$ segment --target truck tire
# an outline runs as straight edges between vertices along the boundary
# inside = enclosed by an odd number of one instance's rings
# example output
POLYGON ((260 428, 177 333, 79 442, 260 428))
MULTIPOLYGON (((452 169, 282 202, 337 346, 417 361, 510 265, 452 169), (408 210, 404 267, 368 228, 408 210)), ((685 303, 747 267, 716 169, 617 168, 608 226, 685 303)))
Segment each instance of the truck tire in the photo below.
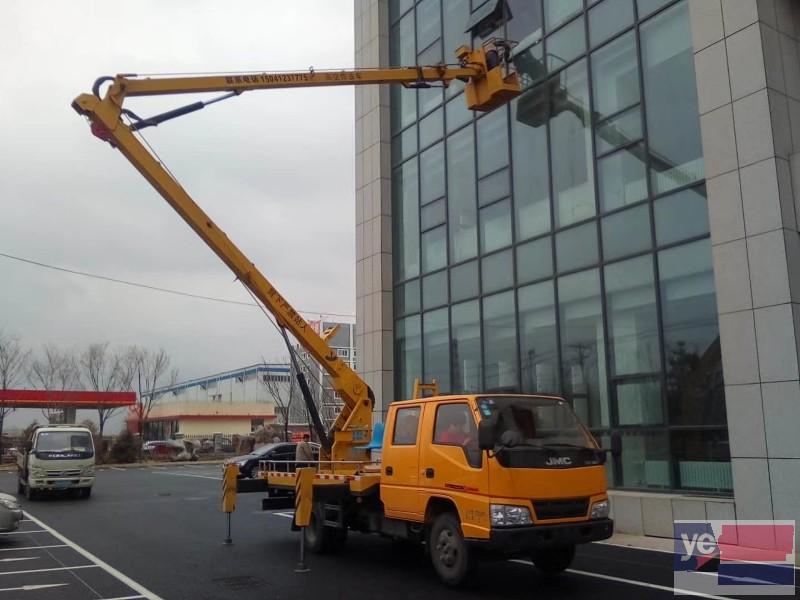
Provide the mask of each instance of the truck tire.
POLYGON ((317 554, 337 552, 345 545, 347 538, 347 530, 324 525, 324 504, 321 502, 314 502, 310 519, 310 523, 303 531, 306 547, 309 551, 317 554))
POLYGON ((554 576, 560 574, 570 566, 574 558, 575 552, 575 546, 560 547, 541 550, 534 554, 533 561, 536 567, 544 574, 548 576, 554 576))
POLYGON ((37 495, 36 491, 28 484, 25 487, 25 496, 27 500, 31 501, 35 499, 37 495))
POLYGON ((18 480, 17 495, 24 495, 25 491, 25 487, 21 479, 19 477, 18 480))
POLYGON ((459 520, 456 515, 450 512, 446 512, 436 517, 430 529, 428 540, 429 553, 434 568, 442 582, 450 586, 458 586, 464 583, 471 570, 473 562, 469 546, 464 539, 459 520))
POLYGON ((85 487, 87 488, 82 488, 81 498, 85 499, 89 499, 91 497, 92 489, 91 487, 85 487))

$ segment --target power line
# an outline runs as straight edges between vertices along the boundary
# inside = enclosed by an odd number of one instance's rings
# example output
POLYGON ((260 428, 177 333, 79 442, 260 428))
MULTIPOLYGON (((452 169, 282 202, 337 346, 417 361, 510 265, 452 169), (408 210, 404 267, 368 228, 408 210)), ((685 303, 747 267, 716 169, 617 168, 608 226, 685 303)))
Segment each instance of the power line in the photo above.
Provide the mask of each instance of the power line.
MULTIPOLYGON (((168 294, 215 302, 256 308, 260 308, 259 304, 250 302, 239 301, 208 296, 124 280, 102 275, 57 266, 37 261, 0 252, 0 257, 47 269, 90 278, 168 294)), ((298 312, 311 315, 326 315, 336 317, 351 317, 355 315, 349 314, 316 311, 298 310, 298 312)))

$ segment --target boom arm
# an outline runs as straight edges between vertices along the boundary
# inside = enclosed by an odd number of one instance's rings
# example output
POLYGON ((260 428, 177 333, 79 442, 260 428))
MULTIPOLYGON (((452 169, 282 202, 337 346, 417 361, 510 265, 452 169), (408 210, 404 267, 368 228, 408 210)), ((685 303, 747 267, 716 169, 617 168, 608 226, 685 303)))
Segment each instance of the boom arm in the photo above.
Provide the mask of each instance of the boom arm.
POLYGON ((455 79, 466 80, 467 104, 474 110, 492 110, 520 93, 516 73, 509 71, 507 62, 497 59, 498 54, 508 56, 504 42, 486 42, 491 45, 473 51, 463 46, 458 52, 461 64, 458 68, 441 65, 428 67, 275 73, 239 74, 207 76, 150 78, 121 75, 115 77, 105 96, 100 98, 99 87, 108 77, 96 81, 93 94, 82 94, 73 101, 73 108, 90 120, 93 132, 119 150, 276 318, 329 374, 333 386, 343 401, 343 409, 332 427, 333 441, 330 456, 333 461, 349 461, 365 458, 365 452, 356 450, 356 446, 365 444, 371 437, 374 396, 366 383, 340 358, 243 253, 193 200, 182 187, 136 137, 134 131, 202 108, 205 104, 197 103, 145 120, 122 107, 126 96, 157 95, 208 92, 227 92, 232 95, 252 90, 294 87, 313 87, 386 83, 401 84, 408 87, 425 87, 428 82, 448 83, 455 79), (130 127, 121 119, 124 113, 136 121, 130 127))

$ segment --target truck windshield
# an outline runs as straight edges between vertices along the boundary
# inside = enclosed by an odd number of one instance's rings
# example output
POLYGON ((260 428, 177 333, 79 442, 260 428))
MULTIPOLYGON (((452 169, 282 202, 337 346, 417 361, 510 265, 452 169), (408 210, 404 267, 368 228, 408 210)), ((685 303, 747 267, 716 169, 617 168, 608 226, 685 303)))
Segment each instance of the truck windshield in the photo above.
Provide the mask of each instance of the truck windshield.
POLYGON ((65 431, 51 431, 47 432, 43 431, 38 434, 35 448, 37 452, 49 452, 56 453, 63 452, 87 454, 93 453, 93 446, 91 437, 87 432, 65 431))
POLYGON ((566 401, 558 399, 518 396, 491 396, 478 398, 478 405, 482 418, 496 418, 495 434, 497 442, 501 444, 501 438, 506 432, 510 432, 516 446, 549 447, 569 447, 594 448, 595 444, 585 432, 574 413, 566 401))

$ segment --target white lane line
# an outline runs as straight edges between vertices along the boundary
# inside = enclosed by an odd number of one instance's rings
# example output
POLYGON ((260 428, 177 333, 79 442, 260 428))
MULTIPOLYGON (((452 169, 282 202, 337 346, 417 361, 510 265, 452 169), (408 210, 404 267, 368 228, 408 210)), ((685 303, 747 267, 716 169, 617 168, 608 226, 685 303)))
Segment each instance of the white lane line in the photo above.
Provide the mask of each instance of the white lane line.
POLYGON ((25 585, 20 587, 8 588, 0 588, 0 592, 15 591, 34 591, 42 589, 46 589, 50 588, 61 587, 69 585, 68 583, 56 583, 54 584, 43 584, 25 585))
POLYGON ((127 469, 122 468, 118 467, 110 467, 111 470, 120 471, 126 471, 127 469))
POLYGON ((222 477, 216 477, 201 475, 163 471, 164 472, 158 472, 154 474, 163 475, 168 475, 188 477, 208 479, 220 481, 222 480, 222 477))
POLYGON ((59 571, 74 570, 92 568, 99 568, 101 565, 93 564, 88 565, 81 565, 60 567, 40 569, 15 571, 0 572, 0 576, 24 574, 59 571))
POLYGON ((18 551, 27 550, 35 550, 53 548, 69 547, 65 544, 58 544, 54 545, 31 546, 27 547, 18 547, 4 548, 0 549, 0 552, 18 551))
POLYGON ((0 535, 14 535, 18 534, 41 533, 46 533, 47 531, 48 530, 41 529, 39 530, 17 530, 9 532, 4 532, 0 533, 0 535))
POLYGON ((289 518, 294 518, 294 514, 292 513, 278 512, 272 513, 273 515, 289 518))
MULTIPOLYGON (((567 569, 565 572, 583 576, 596 578, 631 585, 664 591, 678 595, 686 595, 705 598, 712 600, 732 600, 727 597, 719 596, 677 588, 644 582, 637 580, 631 580, 603 574, 572 569, 567 569)), ((518 559, 510 559, 511 562, 533 566, 533 562, 528 560, 518 559)))
POLYGON ((25 516, 29 518, 41 527, 47 530, 56 538, 89 560, 93 561, 97 566, 113 576, 148 600, 164 600, 162 598, 100 559, 88 551, 73 542, 29 513, 24 512, 25 516))
POLYGON ((0 559, 0 562, 14 562, 39 559, 41 557, 35 556, 33 557, 20 557, 8 558, 0 559))
POLYGON ((101 599, 104 600, 134 600, 143 598, 147 598, 145 596, 137 595, 133 595, 135 596, 130 596, 120 597, 101 599))

